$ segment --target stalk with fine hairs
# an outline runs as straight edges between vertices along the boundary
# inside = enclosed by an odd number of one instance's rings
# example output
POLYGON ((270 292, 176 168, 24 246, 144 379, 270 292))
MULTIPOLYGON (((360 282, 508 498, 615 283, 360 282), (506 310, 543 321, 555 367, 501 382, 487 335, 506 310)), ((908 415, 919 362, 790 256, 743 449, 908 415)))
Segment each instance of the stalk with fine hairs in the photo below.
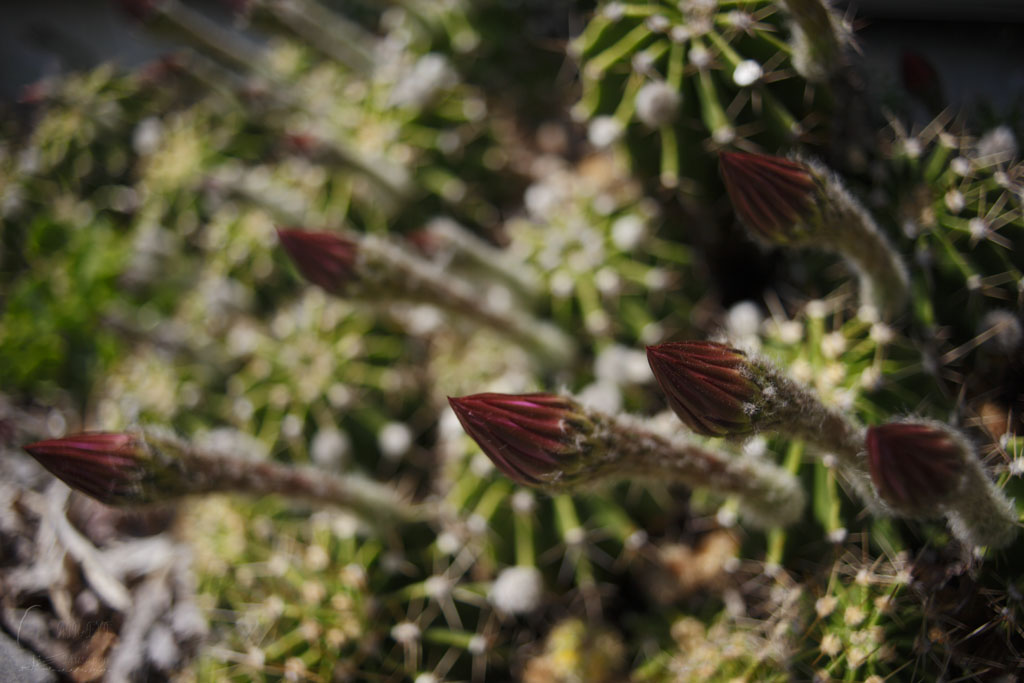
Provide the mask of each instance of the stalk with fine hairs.
POLYGON ((373 50, 376 46, 376 38, 356 23, 329 9, 321 3, 304 0, 264 0, 254 3, 256 10, 268 14, 306 42, 332 59, 358 74, 364 76, 372 73, 374 62, 373 50))
POLYGON ((793 65, 798 73, 812 83, 826 83, 841 65, 846 47, 850 44, 851 40, 848 29, 843 25, 843 20, 829 5, 826 0, 782 0, 789 12, 792 20, 791 33, 791 43, 793 50, 793 65))
POLYGON ((222 60, 247 70, 252 70, 264 77, 273 79, 273 71, 263 50, 251 41, 213 21, 204 14, 176 0, 115 0, 122 10, 152 26, 156 30, 172 33, 174 38, 183 38, 222 60))
POLYGON ((463 428, 506 476, 521 484, 539 487, 555 493, 605 481, 638 478, 680 483, 695 488, 704 488, 720 494, 738 496, 745 521, 762 528, 785 525, 798 519, 804 507, 804 493, 795 477, 767 460, 714 451, 679 436, 659 433, 641 420, 627 416, 611 416, 586 408, 569 397, 551 394, 510 395, 488 393, 448 399, 463 428))
POLYGON ((1017 521, 1012 504, 991 481, 972 447, 958 431, 942 423, 910 420, 865 429, 858 421, 823 403, 813 390, 786 377, 769 361, 716 342, 671 342, 647 348, 650 365, 674 412, 693 431, 708 436, 742 438, 760 431, 772 431, 810 443, 822 454, 834 456, 838 471, 874 513, 921 519, 946 515, 952 534, 967 546, 1005 547, 1014 537, 1017 521))
POLYGON ((1015 538, 1018 521, 1015 507, 989 478, 974 448, 958 431, 941 422, 908 419, 869 428, 867 434, 867 450, 871 477, 884 501, 895 511, 905 516, 923 518, 945 515, 954 536, 969 547, 983 546, 998 548, 1008 545, 1015 538))
POLYGON ((757 432, 773 431, 806 441, 823 453, 835 455, 839 470, 865 503, 877 509, 881 507, 871 484, 864 455, 864 428, 854 420, 835 409, 824 404, 813 390, 787 377, 769 361, 719 343, 702 341, 665 343, 647 348, 648 359, 655 377, 664 392, 673 411, 690 429, 701 435, 730 438, 745 437, 757 432))
POLYGON ((380 237, 350 233, 309 231, 292 228, 278 230, 280 242, 304 277, 332 294, 369 300, 391 300, 431 304, 504 333, 512 340, 535 352, 545 364, 558 369, 572 363, 577 349, 571 339, 559 329, 535 318, 512 304, 502 307, 486 301, 471 283, 444 271, 440 265, 425 260, 380 237))
POLYGON ((106 504, 116 506, 138 506, 174 500, 190 495, 218 492, 233 492, 259 496, 273 494, 350 508, 370 518, 400 521, 430 520, 436 513, 427 506, 413 504, 405 500, 392 488, 361 477, 341 477, 315 468, 297 467, 195 448, 166 430, 149 428, 123 432, 88 432, 26 445, 24 449, 47 469, 70 486, 106 504))
POLYGON ((861 302, 871 306, 886 318, 892 319, 903 311, 909 298, 909 276, 906 266, 868 212, 843 186, 840 180, 821 165, 766 155, 726 151, 720 155, 721 172, 732 203, 740 219, 758 240, 777 245, 818 248, 842 255, 858 274, 861 302))
POLYGON ((427 223, 421 230, 410 236, 410 241, 416 245, 420 251, 431 255, 442 251, 452 263, 464 266, 487 277, 492 277, 500 280, 529 302, 533 302, 540 298, 540 290, 536 273, 529 269, 524 269, 523 264, 510 259, 507 252, 488 243, 457 222, 449 218, 436 218, 427 223))
MULTIPOLYGON (((160 28, 167 28, 224 62, 247 73, 255 73, 263 81, 264 95, 280 110, 303 111, 307 108, 293 85, 276 74, 263 49, 235 32, 224 28, 201 13, 175 0, 117 0, 128 12, 160 28)), ((320 163, 348 167, 362 174, 398 201, 408 201, 414 197, 418 189, 407 169, 384 158, 367 154, 341 139, 335 139, 325 134, 317 134, 316 154, 320 163)), ((243 91, 249 89, 248 78, 241 78, 229 68, 220 67, 214 63, 201 64, 204 73, 200 76, 207 80, 211 77, 223 84, 236 83, 243 91)), ((275 7, 281 5, 276 11, 282 18, 287 17, 294 24, 301 24, 304 29, 311 29, 311 17, 302 17, 298 8, 272 3, 275 7)), ((365 47, 360 50, 351 49, 353 59, 366 60, 365 47)), ((328 11, 320 8, 318 15, 328 11)), ((192 63, 203 58, 191 58, 192 63)))

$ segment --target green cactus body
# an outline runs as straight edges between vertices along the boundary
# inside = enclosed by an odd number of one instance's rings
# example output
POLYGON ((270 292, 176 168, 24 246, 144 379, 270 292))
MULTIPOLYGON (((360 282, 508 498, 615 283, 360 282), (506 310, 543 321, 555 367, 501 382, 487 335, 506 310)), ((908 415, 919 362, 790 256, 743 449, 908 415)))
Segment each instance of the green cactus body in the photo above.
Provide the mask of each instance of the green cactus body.
POLYGON ((195 570, 202 615, 212 626, 191 675, 204 680, 560 681, 910 680, 1015 674, 1022 660, 1019 505, 1024 498, 1022 371, 1022 163, 1011 127, 971 136, 971 121, 937 120, 918 132, 895 118, 852 171, 802 161, 863 140, 843 128, 829 101, 857 66, 844 23, 821 1, 600 2, 595 11, 558 4, 402 0, 384 6, 257 0, 238 14, 245 36, 196 4, 162 3, 150 26, 175 29, 193 48, 128 76, 106 67, 33 86, 24 97, 32 128, 0 116, 0 444, 0 581, 5 587, 0 626, 73 677, 115 659, 138 680, 166 680, 196 647, 168 610, 148 629, 127 594, 164 600, 161 581, 195 570), (157 570, 160 552, 128 557, 123 547, 159 548, 172 532, 194 550, 157 570), (758 241, 750 261, 730 260, 742 235, 722 229, 739 219, 758 241), (76 490, 75 494, 16 452, 19 445, 76 490), (318 235, 304 252, 287 248, 297 233, 318 235), (821 248, 849 260, 852 270, 816 254, 821 248), (87 496, 129 507, 115 514, 87 496), (709 264, 721 252, 728 262, 719 275, 709 264))

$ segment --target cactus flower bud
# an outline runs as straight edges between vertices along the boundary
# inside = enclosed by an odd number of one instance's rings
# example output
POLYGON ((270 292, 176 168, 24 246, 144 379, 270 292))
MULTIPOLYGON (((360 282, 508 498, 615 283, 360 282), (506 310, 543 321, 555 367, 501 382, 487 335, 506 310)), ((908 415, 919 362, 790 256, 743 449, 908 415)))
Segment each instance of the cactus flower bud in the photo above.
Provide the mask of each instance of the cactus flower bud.
POLYGON ((541 487, 553 493, 622 478, 646 478, 711 489, 720 493, 735 493, 743 497, 742 512, 747 521, 762 527, 789 523, 800 516, 804 501, 797 479, 769 462, 734 456, 703 448, 679 435, 666 434, 634 417, 606 415, 582 406, 569 398, 548 394, 506 395, 489 393, 448 399, 463 427, 504 474, 519 483, 541 487))
POLYGON ((754 380, 745 353, 720 343, 699 341, 666 343, 647 347, 649 364, 672 409, 689 428, 698 434, 716 437, 742 435, 755 430, 754 420, 764 392, 754 380))
POLYGON ((540 393, 517 395, 483 393, 459 398, 449 398, 449 403, 466 432, 476 441, 484 452, 505 475, 519 483, 529 485, 542 485, 562 470, 563 459, 580 451, 581 435, 590 430, 591 424, 574 401, 562 396, 540 393))
POLYGON ((358 246, 356 242, 339 234, 328 232, 316 232, 293 228, 279 228, 278 235, 280 242, 300 272, 306 279, 333 294, 340 294, 348 283, 356 279, 356 263, 358 252, 358 246))
POLYGON ((937 114, 945 108, 945 99, 942 88, 940 76, 935 68, 927 58, 917 52, 905 52, 901 58, 901 71, 902 81, 905 89, 924 104, 930 113, 937 114))
POLYGON ((409 504, 391 487, 354 477, 339 477, 318 469, 300 468, 217 451, 199 450, 160 427, 128 433, 84 433, 29 444, 23 447, 47 469, 71 487, 106 504, 116 506, 135 506, 172 501, 188 495, 225 491, 258 495, 279 494, 350 507, 377 520, 398 518, 411 520, 430 519, 432 509, 409 504))
POLYGON ((150 476, 148 465, 151 455, 133 434, 96 432, 78 434, 63 438, 40 441, 23 447, 44 467, 71 487, 108 504, 120 504, 135 501, 142 494, 143 482, 150 476))
POLYGON ((778 157, 727 151, 719 156, 721 171, 730 198, 740 219, 758 238, 773 244, 819 248, 842 255, 860 278, 861 302, 875 307, 889 319, 901 313, 909 297, 909 276, 900 256, 892 247, 870 215, 842 185, 840 181, 814 162, 802 163, 778 157))
POLYGON ((759 237, 770 242, 784 244, 799 240, 805 231, 805 224, 814 217, 818 183, 810 170, 803 164, 779 157, 737 152, 723 152, 720 156, 721 172, 730 198, 741 220, 759 237))
POLYGON ((115 0, 114 4, 123 12, 133 19, 143 21, 149 19, 156 9, 158 4, 157 0, 115 0))
POLYGON ((964 444, 947 429, 929 424, 899 422, 869 428, 867 434, 868 461, 871 478, 882 499, 900 510, 940 513, 939 506, 947 502, 961 485, 966 467, 964 444))

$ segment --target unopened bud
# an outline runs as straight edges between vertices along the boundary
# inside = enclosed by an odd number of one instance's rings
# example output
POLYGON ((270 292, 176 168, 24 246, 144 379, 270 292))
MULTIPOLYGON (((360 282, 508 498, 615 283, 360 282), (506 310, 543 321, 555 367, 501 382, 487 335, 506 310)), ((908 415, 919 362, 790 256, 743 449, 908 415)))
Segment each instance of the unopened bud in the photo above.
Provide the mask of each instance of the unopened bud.
POLYGON ((755 424, 764 406, 764 392, 754 379, 754 374, 743 352, 726 345, 712 342, 693 341, 668 343, 647 347, 648 360, 657 381, 666 395, 670 407, 691 430, 705 436, 735 436, 749 433, 764 425, 755 424))
POLYGON ((86 432, 58 439, 45 440, 23 447, 44 467, 71 487, 109 505, 130 505, 151 502, 158 497, 157 491, 164 487, 166 494, 176 490, 178 481, 173 466, 153 452, 139 435, 124 433, 86 432))
POLYGON ((812 172, 803 164, 780 157, 736 152, 723 152, 720 156, 721 171, 731 201, 743 223, 759 237, 773 243, 788 243, 799 240, 807 230, 807 224, 816 214, 816 196, 819 184, 812 172))
POLYGON ((954 436, 948 429, 931 424, 899 422, 869 428, 867 434, 868 461, 872 480, 882 499, 901 511, 939 514, 941 506, 957 491, 963 479, 967 454, 960 438, 954 436))
POLYGON ((282 228, 277 230, 280 242, 304 278, 333 294, 340 294, 348 283, 356 279, 356 264, 358 253, 358 246, 356 242, 339 234, 328 232, 316 232, 293 228, 282 228))
POLYGON ((478 443, 483 451, 506 476, 521 484, 539 485, 561 472, 565 460, 578 452, 581 434, 592 429, 591 423, 583 415, 578 405, 570 399, 562 396, 541 393, 518 395, 485 393, 458 398, 449 398, 449 403, 466 432, 478 443))

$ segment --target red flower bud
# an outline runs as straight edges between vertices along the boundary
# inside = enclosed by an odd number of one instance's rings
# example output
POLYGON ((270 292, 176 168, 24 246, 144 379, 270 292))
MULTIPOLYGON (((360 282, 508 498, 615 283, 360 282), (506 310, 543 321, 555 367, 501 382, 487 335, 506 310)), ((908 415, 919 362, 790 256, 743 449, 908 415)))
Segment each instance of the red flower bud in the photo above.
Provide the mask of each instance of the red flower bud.
POLYGON ((719 437, 745 434, 754 430, 752 418, 763 392, 749 374, 745 353, 723 344, 700 341, 668 343, 647 347, 648 360, 656 379, 666 395, 670 407, 691 430, 702 435, 719 437))
POLYGON ((18 96, 16 101, 20 104, 33 105, 42 104, 51 98, 55 91, 53 83, 47 80, 39 80, 24 86, 18 96))
POLYGON ((912 510, 928 509, 945 502, 957 489, 962 481, 966 466, 964 445, 946 429, 931 424, 901 423, 869 427, 867 434, 868 461, 871 478, 881 498, 896 507, 912 510))
POLYGON ((309 281, 334 294, 342 293, 346 285, 356 278, 355 270, 358 251, 357 243, 338 234, 330 232, 315 232, 292 228, 282 228, 277 231, 281 243, 302 275, 309 281))
POLYGON ((286 133, 283 139, 286 149, 293 152, 307 156, 313 156, 321 146, 320 140, 315 136, 309 133, 300 132, 294 133, 286 133))
POLYGON ((147 477, 149 456, 145 449, 132 434, 95 432, 78 434, 63 438, 40 441, 24 447, 40 464, 71 487, 108 504, 118 504, 134 500, 138 497, 143 480, 147 477))
POLYGON ((731 201, 742 222, 759 237, 773 243, 786 243, 800 238, 801 225, 811 218, 815 203, 815 195, 818 185, 810 170, 804 165, 781 157, 737 152, 723 152, 720 156, 720 168, 731 201))
POLYGON ((573 401, 565 397, 541 393, 514 395, 484 393, 458 398, 449 398, 449 403, 466 432, 477 442, 483 451, 506 476, 521 484, 536 485, 545 483, 545 479, 561 470, 561 460, 567 456, 580 451, 580 438, 590 424, 573 401))
POLYGON ((913 52, 905 52, 901 59, 901 74, 904 87, 909 93, 917 98, 932 112, 936 113, 945 107, 945 100, 939 74, 930 61, 921 54, 913 52))
POLYGON ((156 10, 159 3, 158 0, 115 0, 115 4, 122 11, 134 19, 142 21, 149 19, 156 10))

